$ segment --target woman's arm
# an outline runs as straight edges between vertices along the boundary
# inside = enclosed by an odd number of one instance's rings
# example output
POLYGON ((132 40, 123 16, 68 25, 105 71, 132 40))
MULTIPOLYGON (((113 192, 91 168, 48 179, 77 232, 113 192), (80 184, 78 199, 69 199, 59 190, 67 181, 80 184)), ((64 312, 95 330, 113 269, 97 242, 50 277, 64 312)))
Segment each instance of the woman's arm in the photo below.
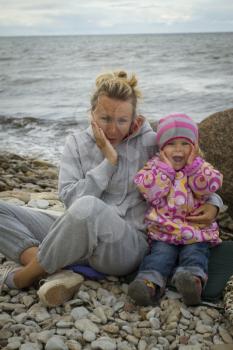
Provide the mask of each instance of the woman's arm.
POLYGON ((160 161, 158 157, 156 157, 147 162, 147 163, 136 175, 134 181, 137 187, 144 197, 148 202, 153 204, 154 201, 155 205, 157 201, 168 194, 172 185, 172 181, 175 176, 175 171, 170 167, 166 164, 164 162, 160 161))
POLYGON ((78 147, 76 142, 74 136, 70 136, 67 141, 64 150, 60 166, 59 177, 59 181, 58 186, 59 196, 64 203, 67 208, 77 199, 83 196, 87 195, 91 195, 100 198, 103 191, 107 188, 109 181, 113 174, 117 166, 111 164, 106 158, 98 165, 84 174, 81 163, 80 158, 78 147))

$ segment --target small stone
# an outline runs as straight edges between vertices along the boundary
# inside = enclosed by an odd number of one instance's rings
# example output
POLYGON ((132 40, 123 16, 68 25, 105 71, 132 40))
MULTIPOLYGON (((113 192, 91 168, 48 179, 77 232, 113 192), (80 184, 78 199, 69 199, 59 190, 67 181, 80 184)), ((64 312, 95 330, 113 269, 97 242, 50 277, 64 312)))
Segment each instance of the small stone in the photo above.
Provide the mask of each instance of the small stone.
POLYGON ((182 306, 180 309, 181 313, 183 316, 184 317, 187 319, 191 319, 192 318, 192 314, 186 309, 185 310, 182 306))
POLYGON ((73 322, 62 320, 61 320, 57 322, 56 325, 58 328, 72 328, 74 324, 73 323, 73 322))
POLYGON ((76 320, 83 318, 86 318, 87 315, 91 313, 84 307, 82 305, 81 307, 77 307, 72 310, 71 313, 71 315, 75 321, 76 320))
POLYGON ((181 316, 180 323, 181 324, 187 326, 190 324, 190 320, 186 318, 182 317, 181 316))
POLYGON ((77 295, 79 299, 80 298, 82 301, 86 302, 89 302, 90 301, 90 297, 88 293, 81 290, 80 290, 77 295))
POLYGON ((96 340, 96 334, 94 332, 87 330, 85 331, 84 331, 83 335, 83 339, 88 342, 94 342, 92 341, 96 340))
POLYGON ((138 344, 138 350, 146 350, 147 346, 147 342, 145 340, 141 339, 138 344))
POLYGON ((132 327, 131 326, 127 324, 128 325, 123 325, 121 329, 125 331, 126 333, 131 334, 132 334, 132 327))
POLYGON ((181 345, 180 347, 179 345, 179 350, 202 350, 202 346, 200 345, 181 345))
POLYGON ((43 331, 37 334, 37 340, 44 344, 46 344, 50 338, 54 335, 55 330, 46 330, 44 331, 43 331))
POLYGON ((207 311, 201 311, 199 315, 200 318, 204 324, 212 326, 213 324, 213 319, 205 312, 207 311))
MULTIPOLYGON (((41 346, 39 344, 27 342, 27 343, 22 344, 20 348, 20 350, 41 350, 41 346)), ((57 349, 55 350, 60 350, 58 349, 57 349)))
POLYGON ((101 307, 96 307, 93 311, 96 316, 100 319, 103 324, 107 323, 107 318, 105 314, 104 309, 101 307))
POLYGON ((2 329, 0 331, 0 340, 7 339, 11 337, 12 337, 13 333, 8 330, 2 329))
POLYGON ((126 340, 131 343, 135 345, 137 345, 139 341, 135 336, 131 335, 127 335, 126 340))
POLYGON ((123 310, 126 312, 133 312, 137 309, 136 308, 135 304, 129 303, 125 303, 123 310))
POLYGON ((229 344, 233 344, 233 339, 229 333, 222 327, 219 327, 219 333, 224 342, 224 343, 229 344))
POLYGON ((166 338, 162 337, 158 337, 158 343, 162 345, 165 349, 169 347, 169 342, 166 338))
POLYGON ((113 307, 114 312, 116 312, 123 308, 125 304, 123 301, 120 301, 116 303, 113 307))
POLYGON ((64 342, 62 338, 58 336, 54 335, 53 337, 49 339, 47 343, 46 342, 45 350, 69 350, 67 346, 64 342))
POLYGON ((159 319, 155 317, 151 317, 149 320, 150 324, 153 329, 160 329, 160 321, 159 319))
POLYGON ((214 335, 213 339, 213 343, 218 345, 219 344, 224 344, 223 340, 219 338, 221 337, 218 335, 214 335))
POLYGON ((212 333, 212 327, 207 325, 205 325, 200 321, 198 321, 196 325, 196 330, 197 332, 202 334, 207 333, 212 333))
POLYGON ((30 307, 34 302, 34 298, 32 296, 28 295, 24 295, 22 298, 22 300, 23 304, 27 307, 30 307))
POLYGON ((100 338, 96 340, 91 343, 91 349, 96 350, 115 350, 117 349, 115 340, 112 339, 107 337, 100 337, 100 338))
POLYGON ((132 348, 130 344, 126 341, 121 341, 123 342, 118 342, 117 345, 117 350, 132 350, 132 348))
POLYGON ((119 326, 115 324, 107 324, 103 326, 102 329, 107 332, 113 334, 117 334, 119 331, 119 326))
POLYGON ((69 340, 66 342, 66 346, 67 345, 69 350, 82 350, 82 347, 80 343, 74 340, 69 340))
POLYGON ((220 314, 218 310, 212 308, 208 308, 206 311, 207 314, 215 321, 220 318, 221 315, 220 314))
MULTIPOLYGON (((21 313, 25 311, 25 305, 19 303, 15 304, 17 303, 3 303, 5 302, 1 303, 1 306, 2 310, 7 311, 14 311, 16 312, 17 310, 17 313, 21 313)), ((12 295, 13 290, 10 290, 9 294, 10 293, 12 295)), ((18 294, 18 291, 17 292, 18 294)))
POLYGON ((21 344, 22 343, 18 341, 12 342, 9 343, 9 339, 8 341, 7 350, 15 350, 20 348, 21 344))
POLYGON ((13 321, 11 317, 8 313, 4 313, 0 314, 0 327, 3 327, 6 323, 10 322, 14 322, 13 321))
POLYGON ((80 319, 75 322, 75 327, 81 331, 82 332, 86 331, 87 330, 88 330, 95 333, 99 333, 99 329, 94 323, 87 319, 80 319))
POLYGON ((30 309, 28 311, 28 315, 32 318, 34 319, 38 322, 42 322, 46 320, 50 319, 51 316, 50 315, 46 308, 42 306, 38 303, 33 305, 32 305, 30 309))

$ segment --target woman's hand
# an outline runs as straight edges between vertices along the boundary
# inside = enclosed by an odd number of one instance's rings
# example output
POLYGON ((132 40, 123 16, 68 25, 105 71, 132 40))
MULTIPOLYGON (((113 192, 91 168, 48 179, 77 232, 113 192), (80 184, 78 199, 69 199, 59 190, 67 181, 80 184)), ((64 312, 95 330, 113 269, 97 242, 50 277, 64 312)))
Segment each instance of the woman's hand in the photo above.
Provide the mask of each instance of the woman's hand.
POLYGON ((194 211, 192 216, 187 216, 186 218, 190 223, 199 224, 198 226, 201 228, 207 227, 211 225, 211 224, 216 218, 218 212, 218 208, 215 206, 209 203, 206 203, 204 204, 194 211))
POLYGON ((116 165, 117 163, 118 156, 116 151, 112 145, 106 137, 102 129, 98 126, 96 122, 92 120, 91 123, 92 128, 94 136, 95 136, 96 143, 99 148, 102 152, 104 156, 112 165, 116 165))

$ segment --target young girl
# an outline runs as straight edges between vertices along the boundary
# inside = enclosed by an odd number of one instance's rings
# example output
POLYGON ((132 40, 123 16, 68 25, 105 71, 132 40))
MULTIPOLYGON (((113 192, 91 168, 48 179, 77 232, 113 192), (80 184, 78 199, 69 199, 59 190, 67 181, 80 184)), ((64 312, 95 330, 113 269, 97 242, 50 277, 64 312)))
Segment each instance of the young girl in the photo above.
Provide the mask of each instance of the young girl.
POLYGON ((143 169, 138 172, 135 178, 135 182, 139 190, 150 205, 145 217, 151 249, 151 253, 144 258, 136 278, 129 286, 129 295, 140 305, 149 305, 154 304, 164 291, 168 278, 173 275, 172 282, 183 298, 186 305, 195 305, 200 302, 202 290, 207 280, 209 246, 218 244, 221 242, 216 221, 208 227, 192 222, 192 217, 200 206, 205 203, 210 195, 221 187, 222 181, 222 174, 201 158, 198 143, 198 128, 191 118, 184 114, 171 114, 159 121, 156 139, 160 151, 158 155, 149 160, 143 169))

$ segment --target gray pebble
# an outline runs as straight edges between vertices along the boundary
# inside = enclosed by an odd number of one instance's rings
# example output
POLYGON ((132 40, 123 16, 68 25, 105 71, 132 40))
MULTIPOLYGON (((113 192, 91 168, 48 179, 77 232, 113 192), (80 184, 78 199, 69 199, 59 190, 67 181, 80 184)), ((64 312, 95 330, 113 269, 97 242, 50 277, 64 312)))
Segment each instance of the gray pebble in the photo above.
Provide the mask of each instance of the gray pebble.
POLYGON ((68 349, 67 345, 66 345, 61 337, 54 335, 53 337, 49 339, 47 343, 46 342, 45 350, 68 350, 68 349))
POLYGON ((96 340, 91 343, 91 349, 95 350, 115 350, 117 349, 115 340, 108 337, 100 337, 100 338, 96 340))

